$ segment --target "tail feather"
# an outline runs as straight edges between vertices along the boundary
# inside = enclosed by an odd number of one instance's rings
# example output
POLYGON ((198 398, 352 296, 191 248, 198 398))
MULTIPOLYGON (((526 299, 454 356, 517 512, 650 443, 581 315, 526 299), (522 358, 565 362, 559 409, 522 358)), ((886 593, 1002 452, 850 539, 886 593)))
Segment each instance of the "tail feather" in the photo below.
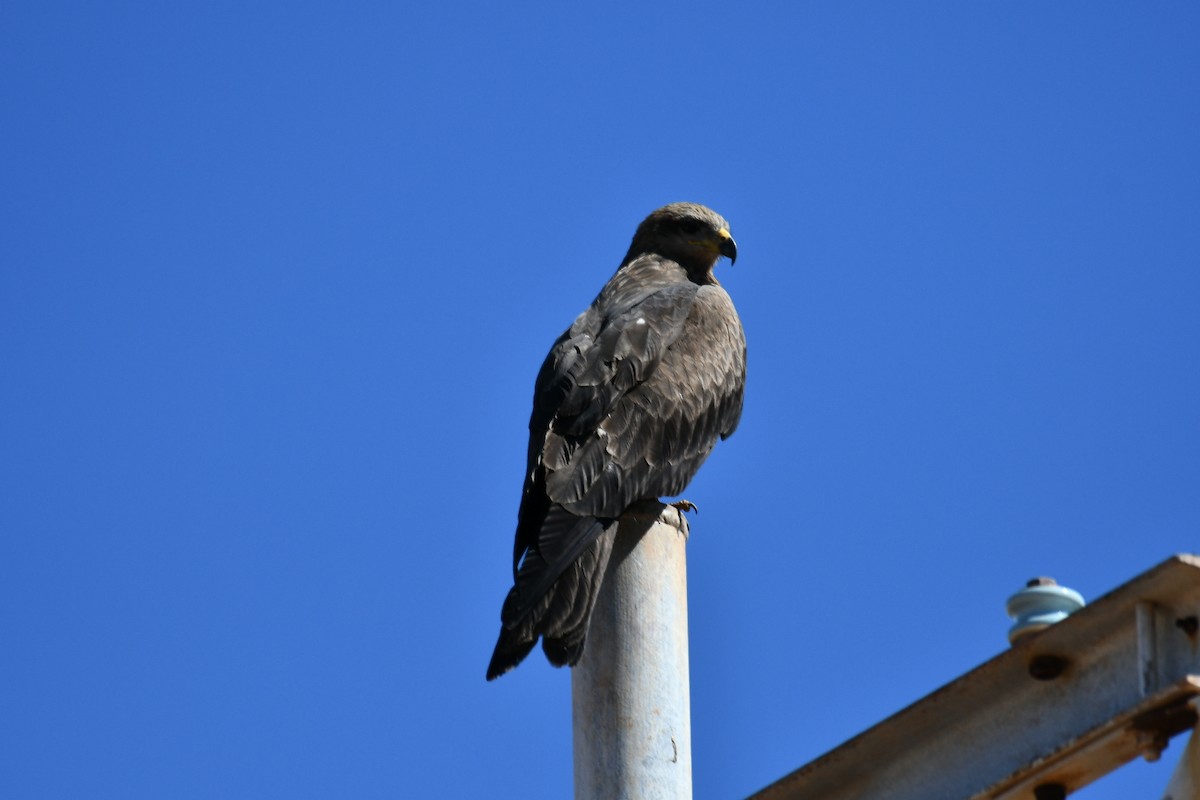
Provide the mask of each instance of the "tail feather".
POLYGON ((592 615, 613 546, 616 529, 615 522, 601 534, 590 548, 581 555, 559 580, 558 585, 567 584, 564 591, 555 591, 543 631, 542 647, 549 661, 556 666, 575 665, 582 654, 592 615))
POLYGON ((581 657, 592 613, 612 548, 617 526, 616 520, 599 520, 584 517, 576 519, 569 546, 558 552, 560 556, 569 554, 572 559, 563 564, 561 558, 542 560, 542 553, 530 551, 519 572, 517 583, 506 598, 501 615, 503 625, 487 673, 489 681, 517 666, 530 652, 540 636, 547 657, 554 666, 575 665, 581 657), (532 595, 532 590, 546 587, 540 597, 532 595))
POLYGON ((516 629, 502 628, 487 670, 487 680, 491 681, 516 667, 530 653, 537 641, 537 636, 532 634, 529 625, 523 624, 516 629))

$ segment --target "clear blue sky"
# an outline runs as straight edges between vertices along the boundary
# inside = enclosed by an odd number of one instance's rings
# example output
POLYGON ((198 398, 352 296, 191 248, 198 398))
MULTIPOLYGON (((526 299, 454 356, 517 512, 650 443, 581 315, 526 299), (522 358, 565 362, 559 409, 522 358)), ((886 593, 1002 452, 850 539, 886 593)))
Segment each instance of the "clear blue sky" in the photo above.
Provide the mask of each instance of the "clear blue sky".
MULTIPOLYGON (((0 13, 0 526, 0 796, 16 798, 567 797, 571 784, 569 676, 535 657, 493 685, 483 681, 506 588, 533 376, 547 348, 613 272, 637 222, 654 207, 683 198, 710 204, 731 221, 741 257, 720 275, 738 305, 749 337, 750 373, 742 428, 712 456, 685 496, 700 505, 688 551, 696 798, 743 797, 1005 649, 1004 599, 1032 575, 1052 575, 1092 599, 1200 538, 1200 5, 1184 2, 610 4, 8 3, 0 13)), ((1180 744, 1157 766, 1135 765, 1078 796, 1094 800, 1158 796, 1180 744)))

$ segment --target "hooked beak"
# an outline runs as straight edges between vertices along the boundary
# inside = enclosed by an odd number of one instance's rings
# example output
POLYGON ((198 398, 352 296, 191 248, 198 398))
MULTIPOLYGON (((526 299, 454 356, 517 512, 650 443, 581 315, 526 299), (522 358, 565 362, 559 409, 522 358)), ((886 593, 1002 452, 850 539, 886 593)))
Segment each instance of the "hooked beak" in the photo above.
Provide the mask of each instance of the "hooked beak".
POLYGON ((719 253, 729 258, 731 265, 736 262, 737 252, 737 248, 736 244, 728 230, 723 228, 718 231, 719 240, 719 253))

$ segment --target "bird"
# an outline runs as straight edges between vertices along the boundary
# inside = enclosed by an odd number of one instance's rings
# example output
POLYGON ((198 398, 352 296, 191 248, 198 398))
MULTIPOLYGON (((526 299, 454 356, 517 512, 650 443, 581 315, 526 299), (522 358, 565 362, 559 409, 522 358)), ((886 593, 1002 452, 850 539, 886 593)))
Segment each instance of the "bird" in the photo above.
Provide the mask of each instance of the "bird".
POLYGON ((502 604, 500 633, 486 674, 488 682, 518 666, 541 638, 543 651, 552 666, 574 666, 582 655, 591 618, 621 515, 634 502, 681 494, 719 441, 732 435, 741 417, 746 373, 746 340, 741 322, 730 297, 712 272, 722 255, 734 264, 738 250, 725 219, 707 206, 680 201, 656 209, 641 222, 620 265, 590 305, 554 343, 535 378, 526 468, 514 540, 512 587, 502 604))

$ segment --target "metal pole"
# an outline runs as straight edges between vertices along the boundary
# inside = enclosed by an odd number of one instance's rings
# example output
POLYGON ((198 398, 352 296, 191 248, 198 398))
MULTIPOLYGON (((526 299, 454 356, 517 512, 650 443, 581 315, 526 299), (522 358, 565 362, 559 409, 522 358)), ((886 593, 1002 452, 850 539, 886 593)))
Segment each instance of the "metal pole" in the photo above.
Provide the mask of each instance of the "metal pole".
MULTIPOLYGON (((1168 786, 1161 800, 1194 800, 1200 796, 1200 725, 1197 725, 1192 732, 1189 740, 1183 751, 1179 762, 1168 786)), ((1190 704, 1195 709, 1198 704, 1194 697, 1190 704)))
POLYGON ((656 502, 637 503, 622 517, 590 627, 584 655, 572 671, 575 795, 577 800, 690 800, 692 793, 685 551, 688 522, 676 508, 656 502))

